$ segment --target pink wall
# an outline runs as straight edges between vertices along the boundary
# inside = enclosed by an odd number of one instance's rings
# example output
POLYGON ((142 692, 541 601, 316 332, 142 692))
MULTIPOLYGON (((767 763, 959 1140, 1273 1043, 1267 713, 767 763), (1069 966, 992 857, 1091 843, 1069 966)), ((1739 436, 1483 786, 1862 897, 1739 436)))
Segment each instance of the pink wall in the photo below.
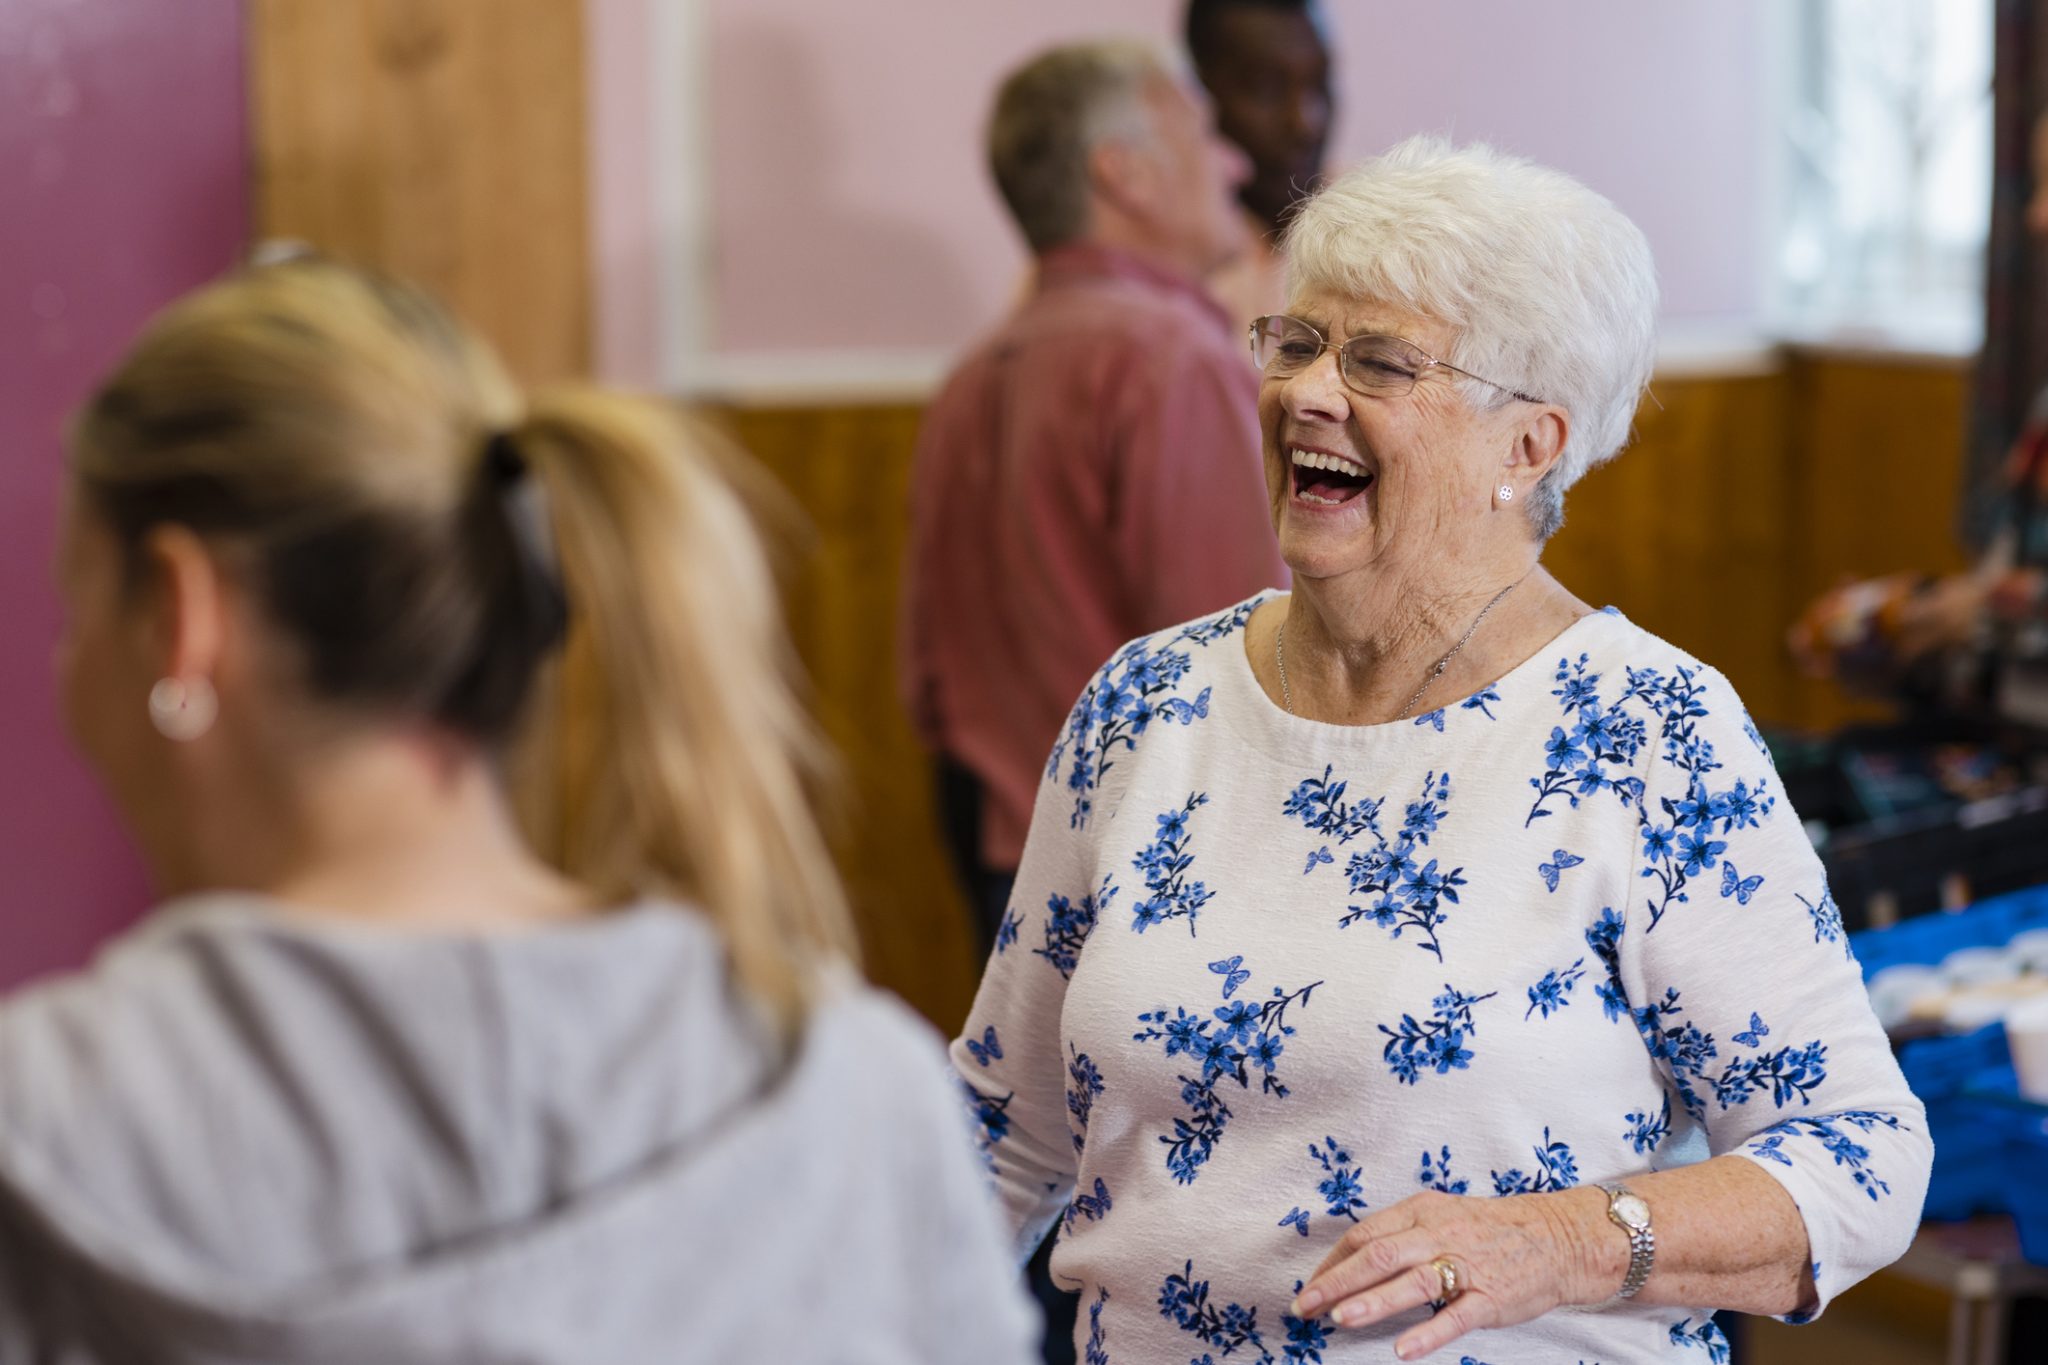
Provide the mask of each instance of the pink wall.
MULTIPOLYGON (((998 74, 1041 44, 1108 30, 1168 39, 1176 35, 1182 0, 1051 0, 995 4, 937 0, 678 0, 701 6, 708 59, 711 349, 731 353, 801 349, 954 347, 997 316, 1016 288, 1023 255, 982 168, 978 135, 998 74)), ((1676 322, 1748 321, 1763 303, 1765 69, 1773 26, 1761 0, 1695 5, 1579 0, 1567 7, 1501 0, 1425 5, 1329 0, 1339 47, 1340 124, 1332 151, 1340 160, 1359 157, 1418 130, 1489 140, 1572 171, 1615 199, 1648 233, 1665 272, 1667 318, 1676 322)), ((643 155, 629 143, 606 154, 643 155)), ((656 99, 693 97, 672 87, 656 99)))
POLYGON ((237 0, 139 4, 129 0, 9 0, 0 6, 0 253, 0 613, 10 641, 0 652, 0 862, 6 893, 0 904, 0 986, 83 960, 95 943, 132 920, 149 902, 139 866, 91 779, 65 745, 52 694, 49 657, 59 618, 48 575, 60 478, 62 420, 146 317, 161 304, 232 262, 245 234, 242 18, 237 0))
POLYGON ((593 369, 611 383, 651 389, 659 383, 661 252, 665 249, 659 229, 651 174, 654 64, 647 50, 656 28, 646 0, 584 0, 589 100, 588 151, 593 297, 593 369))

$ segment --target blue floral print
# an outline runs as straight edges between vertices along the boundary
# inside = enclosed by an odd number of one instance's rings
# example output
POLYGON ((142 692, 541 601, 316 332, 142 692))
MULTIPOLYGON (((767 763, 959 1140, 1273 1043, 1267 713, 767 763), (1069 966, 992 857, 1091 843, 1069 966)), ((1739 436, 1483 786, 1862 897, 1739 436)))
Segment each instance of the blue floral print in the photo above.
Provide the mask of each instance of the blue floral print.
POLYGON ((1237 989, 1250 979, 1251 973, 1242 968, 1243 956, 1239 954, 1226 959, 1208 963, 1210 972, 1223 976, 1225 980, 1222 989, 1222 995, 1227 1000, 1235 993, 1237 989))
MULTIPOLYGON (((1489 708, 1491 704, 1497 704, 1502 700, 1494 687, 1490 685, 1458 704, 1458 709, 1462 711, 1478 710, 1490 720, 1498 719, 1489 708)), ((1443 734, 1445 727, 1446 708, 1439 708, 1417 717, 1414 722, 1417 727, 1428 726, 1443 734)))
POLYGON ((1093 1193, 1076 1193, 1069 1203, 1063 1216, 1065 1227, 1071 1231, 1078 1216, 1091 1221, 1099 1220, 1112 1210, 1112 1198, 1104 1180, 1098 1176, 1094 1182, 1093 1193))
POLYGON ((1538 794, 1525 820, 1525 827, 1553 813, 1547 803, 1561 794, 1574 810, 1584 798, 1618 787, 1623 799, 1640 801, 1642 783, 1633 777, 1615 778, 1609 770, 1611 766, 1631 767, 1646 740, 1646 722, 1628 713, 1620 703, 1603 704, 1598 693, 1601 674, 1589 672, 1590 655, 1582 653, 1576 662, 1561 659, 1553 679, 1557 685, 1552 691, 1565 715, 1565 724, 1554 726, 1544 748, 1548 764, 1541 775, 1529 780, 1538 794))
POLYGON ((1495 1193, 1500 1196, 1561 1191, 1576 1186, 1579 1180, 1575 1158, 1569 1146, 1562 1141, 1552 1141, 1550 1129, 1545 1127, 1541 1145, 1531 1147, 1537 1164, 1535 1175, 1526 1174, 1516 1167, 1504 1172, 1492 1171, 1495 1193))
MULTIPOLYGON (((1327 1331, 1318 1320, 1306 1320, 1283 1314, 1281 1321, 1287 1338, 1277 1358, 1266 1345, 1257 1323, 1258 1309, 1232 1302, 1219 1307, 1210 1301, 1209 1282, 1195 1279, 1191 1260, 1184 1263, 1183 1271, 1167 1275, 1159 1294, 1160 1315, 1204 1345, 1214 1347, 1225 1359, 1242 1348, 1249 1348, 1245 1358, 1261 1365, 1322 1365, 1322 1351, 1327 1345, 1327 1331)), ((1189 1365, 1216 1365, 1216 1356, 1207 1352, 1191 1360, 1189 1365)), ((1297 1280, 1295 1288, 1297 1294, 1303 1285, 1297 1280)))
POLYGON ((1447 1145, 1442 1147, 1438 1156, 1434 1158, 1428 1150, 1422 1151, 1417 1183, 1424 1188, 1452 1195, 1466 1195, 1469 1191, 1469 1182, 1461 1178, 1454 1178, 1451 1168, 1451 1151, 1447 1145))
POLYGON ((1585 941, 1606 969, 1606 977, 1596 988, 1596 997, 1601 1001, 1603 1012, 1611 1022, 1634 1017, 1620 974, 1619 943, 1625 924, 1612 907, 1606 907, 1597 921, 1585 931, 1585 941))
POLYGON ((1006 1110, 1014 1098, 1014 1092, 997 1097, 981 1093, 962 1081, 962 1088, 977 1127, 976 1140, 985 1155, 1008 1136, 1011 1121, 1006 1110))
POLYGON ((1553 894, 1558 890, 1563 872, 1584 863, 1586 859, 1560 848, 1553 851, 1552 860, 1548 862, 1539 862, 1538 873, 1544 882, 1547 890, 1553 894))
POLYGON ((1045 946, 1032 952, 1050 962, 1063 979, 1070 979, 1077 966, 1081 949, 1100 917, 1119 891, 1106 875, 1096 893, 1084 895, 1077 906, 1065 895, 1054 894, 1047 900, 1048 915, 1044 930, 1045 946))
POLYGON ((1191 937, 1195 935, 1197 912, 1213 898, 1214 893, 1204 882, 1187 880, 1194 858, 1188 847, 1191 840, 1190 821, 1195 811, 1209 802, 1206 793, 1191 793, 1181 808, 1158 815, 1156 838, 1135 856, 1132 864, 1143 876, 1146 888, 1152 894, 1132 905, 1134 931, 1142 933, 1150 926, 1185 917, 1191 937))
POLYGON ((1525 1013, 1525 1020, 1539 1011, 1545 1019, 1569 1005, 1570 995, 1577 982, 1585 976, 1584 958, 1577 959, 1567 968, 1551 970, 1535 985, 1527 990, 1530 1007, 1525 1013))
MULTIPOLYGON (((1447 816, 1451 790, 1451 774, 1432 771, 1425 777, 1416 800, 1407 803, 1398 833, 1391 841, 1381 829, 1380 818, 1386 797, 1346 801, 1348 782, 1336 780, 1328 764, 1322 776, 1301 780, 1283 804, 1282 813, 1298 819, 1312 832, 1334 837, 1340 847, 1364 836, 1371 846, 1352 853, 1344 870, 1351 895, 1368 903, 1351 905, 1337 923, 1344 928, 1365 919, 1389 931, 1397 941, 1405 930, 1416 929, 1418 944, 1441 960, 1444 954, 1436 932, 1448 918, 1447 906, 1459 903, 1459 889, 1467 884, 1463 868, 1442 869, 1436 857, 1422 863, 1422 852, 1447 816)), ((1326 845, 1310 855, 1307 873, 1323 862, 1333 862, 1326 845)))
MULTIPOLYGON (((1369 1207, 1361 1193, 1362 1170, 1350 1153, 1342 1148, 1334 1137, 1326 1136, 1321 1145, 1311 1142, 1308 1146, 1309 1155, 1326 1174, 1316 1187, 1329 1216, 1357 1222, 1357 1211, 1369 1207)), ((1309 1231, 1309 1215, 1298 1207, 1280 1220, 1280 1226, 1294 1225, 1301 1236, 1306 1237, 1309 1231)))
POLYGON ((1433 999, 1431 1017, 1420 1022, 1411 1014, 1404 1014, 1396 1030, 1382 1024, 1377 1027, 1389 1040, 1383 1045, 1383 1057, 1393 1075, 1404 1084, 1414 1085, 1426 1070, 1440 1075, 1467 1068, 1474 1054, 1463 1044, 1476 1031, 1471 1007, 1495 997, 1496 991, 1477 996, 1467 995, 1446 983, 1444 992, 1433 999))
POLYGON ((1703 1318, 1696 1327, 1692 1327, 1692 1319, 1688 1317, 1673 1325, 1669 1330, 1669 1339, 1674 1346, 1704 1349, 1707 1353, 1709 1365, 1727 1365, 1730 1355, 1730 1346, 1724 1334, 1711 1317, 1703 1318))
POLYGON ((966 1048, 980 1066, 984 1068, 988 1067, 992 1061, 1001 1059, 1003 1055, 995 1026, 991 1025, 985 1029, 983 1038, 979 1041, 970 1038, 964 1041, 966 1048))
POLYGON ((1708 775, 1722 768, 1711 742, 1700 731, 1698 721, 1708 715, 1699 669, 1678 665, 1668 677, 1655 668, 1628 669, 1627 699, 1640 699, 1660 721, 1659 737, 1664 761, 1688 779, 1683 797, 1660 797, 1660 806, 1670 824, 1658 823, 1636 795, 1643 835, 1646 864, 1640 875, 1657 883, 1648 901, 1650 920, 1645 932, 1653 931, 1671 905, 1689 900, 1686 888, 1691 878, 1713 869, 1727 846, 1727 839, 1714 837, 1756 827, 1775 809, 1776 799, 1766 794, 1766 782, 1741 779, 1718 791, 1709 788, 1708 775))
POLYGON ((1112 1365, 1107 1349, 1106 1332, 1101 1321, 1103 1309, 1109 1301, 1110 1293, 1106 1287, 1099 1287, 1096 1300, 1089 1308, 1089 1336, 1084 1346, 1083 1365, 1112 1365))
POLYGON ((1624 1136, 1636 1154, 1645 1155, 1654 1153, 1669 1134, 1671 1121, 1670 1108, 1670 1097, 1668 1092, 1661 1097, 1661 1110, 1654 1115, 1647 1110, 1628 1112, 1626 1122, 1629 1126, 1624 1136))
POLYGON ((1830 891, 1824 886, 1818 904, 1795 892, 1795 897, 1807 911, 1813 923, 1816 942, 1842 942, 1845 955, 1854 955, 1844 933, 1841 912, 1830 891))
POLYGON ((1191 1184, 1212 1153, 1233 1114, 1216 1090, 1220 1082, 1232 1080, 1248 1091, 1251 1067, 1261 1071, 1261 1092, 1283 1100, 1290 1092, 1278 1075, 1277 1064, 1295 1027, 1285 1022, 1288 1009, 1297 1004, 1306 1009, 1312 992, 1324 983, 1319 980, 1289 993, 1276 985, 1270 998, 1256 1005, 1244 1000, 1230 1002, 1206 1015, 1177 1006, 1170 1019, 1164 1007, 1138 1015, 1142 1028, 1132 1036, 1138 1042, 1162 1041, 1167 1058, 1184 1054, 1201 1062, 1199 1077, 1178 1074, 1187 1117, 1175 1117, 1173 1133, 1160 1135, 1159 1141, 1167 1146, 1166 1165, 1178 1183, 1191 1184))
POLYGON ((1208 1281, 1195 1279, 1190 1259, 1179 1272, 1169 1274, 1162 1283, 1159 1295, 1160 1314, 1204 1344, 1219 1348, 1227 1355, 1246 1345, 1258 1353, 1260 1361, 1269 1362, 1274 1358, 1264 1345, 1257 1323, 1257 1308, 1231 1303, 1219 1307, 1210 1302, 1208 1281))
POLYGON ((1739 905, 1747 906, 1766 880, 1761 873, 1743 878, 1732 859, 1724 862, 1721 889, 1722 898, 1736 898, 1739 905))
POLYGON ((1000 956, 1017 941, 1022 920, 1021 912, 1007 908, 997 933, 994 945, 995 953, 1000 956))
POLYGON ((1071 1041, 1068 1045, 1071 1060, 1068 1068, 1070 1083, 1067 1093, 1067 1107, 1072 1120, 1070 1137, 1077 1154, 1084 1149, 1089 1121, 1095 1100, 1103 1094, 1105 1088, 1097 1066, 1086 1053, 1078 1052, 1071 1041))
POLYGON ((1221 614, 1187 627, 1157 646, 1151 636, 1126 646, 1095 676, 1076 703, 1045 769, 1048 780, 1056 779, 1063 763, 1069 763, 1065 786, 1075 795, 1070 828, 1084 829, 1093 813, 1092 795, 1113 766, 1117 751, 1133 752, 1154 721, 1191 726, 1208 715, 1210 691, 1206 686, 1190 701, 1174 691, 1188 677, 1192 653, 1176 646, 1206 647, 1242 630, 1257 604, 1249 601, 1221 614))
POLYGON ((1727 833, 1756 826, 1776 807, 1762 780, 1739 779, 1719 791, 1709 786, 1709 776, 1723 767, 1697 722, 1708 715, 1700 669, 1677 665, 1668 676, 1656 668, 1626 668, 1628 685, 1613 704, 1601 702, 1601 675, 1590 671, 1590 657, 1582 653, 1576 662, 1560 660, 1554 691, 1570 727, 1554 726, 1546 748, 1547 769, 1529 782, 1537 793, 1524 826, 1555 813, 1548 803, 1562 795, 1573 809, 1585 798, 1607 790, 1638 813, 1643 864, 1640 875, 1657 883, 1647 901, 1652 931, 1672 905, 1689 901, 1689 881, 1716 868, 1728 848, 1727 833), (1628 772, 1648 742, 1648 720, 1630 710, 1631 702, 1657 720, 1660 756, 1687 783, 1681 797, 1661 797, 1657 813, 1646 808, 1644 780, 1628 772))
POLYGON ((1894 1115, 1877 1111, 1852 1110, 1822 1118, 1792 1118, 1774 1125, 1749 1143, 1746 1150, 1760 1158, 1791 1166, 1795 1163, 1781 1150, 1788 1138, 1799 1136, 1816 1138, 1838 1167, 1846 1167, 1854 1183, 1874 1202, 1891 1193, 1890 1186, 1869 1167, 1870 1149, 1845 1131, 1844 1124, 1866 1134, 1880 1127, 1898 1131, 1906 1126, 1894 1115))
POLYGON ((1668 987, 1664 999, 1631 1012, 1651 1056, 1667 1063, 1681 1099, 1695 1118, 1705 1120, 1707 1109, 1701 1089, 1708 1091, 1723 1110, 1748 1103, 1756 1095, 1768 1092, 1776 1108, 1795 1102, 1806 1104, 1827 1076, 1827 1045, 1820 1040, 1773 1050, 1759 1050, 1755 1056, 1730 1059, 1718 1075, 1708 1068, 1721 1055, 1712 1035, 1685 1020, 1680 991, 1668 987))

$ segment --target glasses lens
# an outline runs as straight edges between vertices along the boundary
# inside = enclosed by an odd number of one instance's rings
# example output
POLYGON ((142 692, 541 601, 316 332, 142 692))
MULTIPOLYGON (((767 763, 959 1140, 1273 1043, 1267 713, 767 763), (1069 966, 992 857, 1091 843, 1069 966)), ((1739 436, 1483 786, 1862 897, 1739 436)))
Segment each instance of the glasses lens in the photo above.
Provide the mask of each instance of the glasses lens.
POLYGON ((1313 363, 1324 347, 1320 335, 1305 323, 1282 314, 1259 319, 1254 331, 1254 355, 1261 368, 1277 374, 1295 373, 1313 363))
POLYGON ((1345 344, 1342 354, 1345 380, 1356 390, 1367 393, 1385 395, 1405 394, 1413 389, 1427 360, 1426 356, 1410 344, 1396 337, 1367 335, 1352 338, 1345 344))

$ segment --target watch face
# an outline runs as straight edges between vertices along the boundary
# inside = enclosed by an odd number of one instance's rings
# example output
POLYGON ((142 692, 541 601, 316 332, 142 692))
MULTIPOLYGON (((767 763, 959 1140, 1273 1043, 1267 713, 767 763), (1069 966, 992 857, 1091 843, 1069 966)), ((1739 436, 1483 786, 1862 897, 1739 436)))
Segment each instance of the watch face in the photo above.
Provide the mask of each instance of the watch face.
POLYGON ((1645 1201, 1639 1196, 1632 1193, 1624 1193, 1615 1200, 1612 1207, 1614 1212, 1621 1221, 1633 1228, 1640 1228, 1648 1225, 1650 1218, 1649 1210, 1645 1201))

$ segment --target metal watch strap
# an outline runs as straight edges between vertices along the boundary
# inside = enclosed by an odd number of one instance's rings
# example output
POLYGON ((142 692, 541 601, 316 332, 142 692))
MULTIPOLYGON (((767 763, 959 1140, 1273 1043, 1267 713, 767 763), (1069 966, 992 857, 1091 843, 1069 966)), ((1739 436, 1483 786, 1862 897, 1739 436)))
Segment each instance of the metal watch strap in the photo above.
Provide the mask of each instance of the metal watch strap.
POLYGON ((1615 1297, 1620 1300, 1630 1299, 1641 1289, 1651 1273, 1655 1254, 1654 1230, 1646 1221, 1641 1228, 1630 1226, 1615 1210, 1616 1203, 1624 1194, 1642 1202, 1640 1197, 1623 1185, 1616 1183, 1599 1186, 1609 1197, 1608 1217, 1629 1236, 1630 1262, 1621 1287, 1615 1297))

